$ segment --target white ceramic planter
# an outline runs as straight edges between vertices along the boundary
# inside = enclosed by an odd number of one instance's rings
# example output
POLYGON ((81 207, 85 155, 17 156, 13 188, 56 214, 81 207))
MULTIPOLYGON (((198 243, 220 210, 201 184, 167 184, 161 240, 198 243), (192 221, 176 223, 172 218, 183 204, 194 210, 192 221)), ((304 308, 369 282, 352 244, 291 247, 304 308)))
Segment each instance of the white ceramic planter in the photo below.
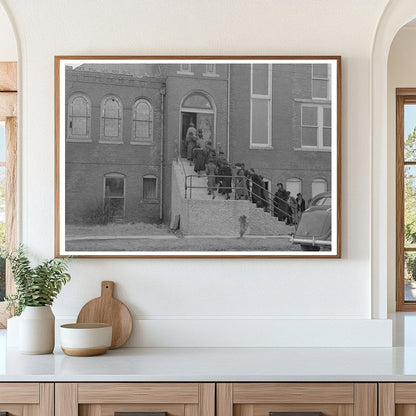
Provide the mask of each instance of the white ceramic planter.
POLYGON ((28 306, 27 305, 20 316, 19 323, 19 351, 24 354, 48 354, 53 352, 55 339, 55 318, 50 306, 39 306, 35 307, 28 306))

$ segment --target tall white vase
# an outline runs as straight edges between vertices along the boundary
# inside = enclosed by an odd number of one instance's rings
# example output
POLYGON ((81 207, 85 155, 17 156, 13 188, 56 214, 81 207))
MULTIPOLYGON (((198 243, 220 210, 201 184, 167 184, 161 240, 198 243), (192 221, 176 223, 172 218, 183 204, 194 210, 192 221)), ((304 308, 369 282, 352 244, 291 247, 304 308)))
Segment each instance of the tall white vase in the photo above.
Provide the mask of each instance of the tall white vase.
POLYGON ((55 318, 50 306, 26 306, 21 315, 19 321, 19 351, 24 354, 48 354, 53 352, 55 336, 55 318))

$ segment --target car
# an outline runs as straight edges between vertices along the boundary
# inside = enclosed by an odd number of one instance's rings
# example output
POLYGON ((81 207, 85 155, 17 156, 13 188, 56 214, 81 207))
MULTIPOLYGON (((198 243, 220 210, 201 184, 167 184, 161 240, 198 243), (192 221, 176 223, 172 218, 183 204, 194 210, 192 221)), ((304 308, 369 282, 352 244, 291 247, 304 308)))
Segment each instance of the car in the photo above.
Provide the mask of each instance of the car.
POLYGON ((326 192, 315 195, 311 200, 308 208, 303 212, 300 220, 292 239, 292 244, 299 244, 303 251, 309 251, 330 250, 332 242, 331 243, 332 229, 331 219, 332 213, 332 201, 330 192, 326 192))

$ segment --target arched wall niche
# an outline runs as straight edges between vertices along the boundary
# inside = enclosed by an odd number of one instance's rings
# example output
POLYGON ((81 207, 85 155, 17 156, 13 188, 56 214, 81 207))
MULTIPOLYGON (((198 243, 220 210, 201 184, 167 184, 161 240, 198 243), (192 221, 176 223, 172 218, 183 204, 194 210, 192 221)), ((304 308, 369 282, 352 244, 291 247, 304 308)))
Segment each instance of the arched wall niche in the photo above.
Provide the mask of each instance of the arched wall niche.
POLYGON ((389 95, 388 68, 390 48, 396 35, 400 29, 416 17, 416 3, 412 0, 391 0, 386 7, 380 19, 374 38, 371 57, 371 102, 371 152, 372 192, 371 205, 372 221, 371 228, 372 307, 372 318, 377 319, 386 319, 387 313, 395 311, 394 299, 395 295, 395 159, 394 145, 395 135, 390 134, 392 112, 389 103, 389 95))

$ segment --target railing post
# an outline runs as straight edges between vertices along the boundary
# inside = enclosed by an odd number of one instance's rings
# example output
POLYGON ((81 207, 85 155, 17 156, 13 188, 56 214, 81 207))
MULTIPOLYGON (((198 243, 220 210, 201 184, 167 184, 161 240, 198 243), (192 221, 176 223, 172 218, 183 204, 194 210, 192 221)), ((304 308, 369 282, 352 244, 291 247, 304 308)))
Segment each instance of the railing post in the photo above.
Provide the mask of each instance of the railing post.
POLYGON ((187 199, 187 184, 188 176, 185 176, 185 199, 187 199))
POLYGON ((192 199, 192 195, 193 179, 193 175, 191 175, 190 178, 190 199, 192 199))

